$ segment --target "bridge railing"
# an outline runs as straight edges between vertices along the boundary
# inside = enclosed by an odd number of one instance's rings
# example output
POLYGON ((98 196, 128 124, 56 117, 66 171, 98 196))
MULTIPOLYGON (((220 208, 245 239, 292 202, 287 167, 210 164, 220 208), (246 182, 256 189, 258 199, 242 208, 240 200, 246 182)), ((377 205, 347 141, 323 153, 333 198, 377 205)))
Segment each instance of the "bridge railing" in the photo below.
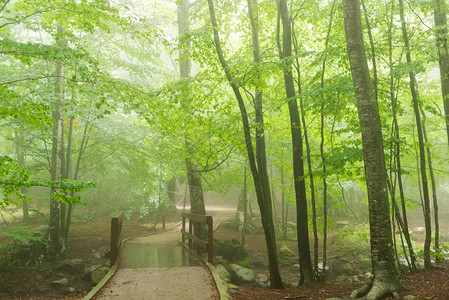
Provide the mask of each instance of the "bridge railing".
POLYGON ((122 230, 122 225, 124 213, 122 212, 115 217, 111 218, 111 230, 110 251, 110 266, 112 267, 116 262, 118 255, 120 247, 122 230))
POLYGON ((186 212, 181 212, 182 220, 182 227, 181 231, 182 235, 182 245, 186 248, 191 252, 201 257, 202 253, 202 249, 207 250, 208 256, 208 262, 213 263, 213 220, 212 216, 208 216, 188 213, 186 212), (205 242, 201 237, 203 225, 207 225, 207 239, 205 242), (186 220, 189 220, 188 224, 188 232, 186 229, 186 220), (193 230, 194 225, 197 227, 193 230), (188 240, 188 244, 186 244, 186 240, 188 240))

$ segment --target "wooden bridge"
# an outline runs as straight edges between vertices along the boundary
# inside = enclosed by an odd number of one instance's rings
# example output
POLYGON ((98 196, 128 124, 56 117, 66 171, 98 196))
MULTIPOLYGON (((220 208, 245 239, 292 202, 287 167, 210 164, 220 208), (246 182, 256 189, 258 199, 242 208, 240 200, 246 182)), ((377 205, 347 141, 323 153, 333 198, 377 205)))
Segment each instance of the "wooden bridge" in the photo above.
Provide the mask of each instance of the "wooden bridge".
POLYGON ((181 212, 182 222, 172 228, 159 233, 122 240, 121 233, 123 218, 123 214, 111 219, 111 268, 109 272, 103 279, 84 299, 171 299, 227 299, 226 290, 213 267, 213 220, 211 216, 196 215, 185 212, 181 212), (203 240, 201 236, 206 226, 207 230, 207 238, 203 240))

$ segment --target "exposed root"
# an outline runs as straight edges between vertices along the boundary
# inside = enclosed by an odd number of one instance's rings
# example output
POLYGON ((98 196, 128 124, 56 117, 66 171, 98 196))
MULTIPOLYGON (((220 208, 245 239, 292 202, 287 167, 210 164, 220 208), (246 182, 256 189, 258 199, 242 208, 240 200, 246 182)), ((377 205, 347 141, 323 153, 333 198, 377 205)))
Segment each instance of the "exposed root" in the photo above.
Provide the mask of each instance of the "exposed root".
POLYGON ((395 299, 399 299, 399 292, 403 289, 402 285, 398 282, 392 282, 380 280, 376 280, 373 282, 368 283, 362 287, 352 292, 349 298, 352 299, 377 300, 383 299, 391 296, 395 298, 395 299))

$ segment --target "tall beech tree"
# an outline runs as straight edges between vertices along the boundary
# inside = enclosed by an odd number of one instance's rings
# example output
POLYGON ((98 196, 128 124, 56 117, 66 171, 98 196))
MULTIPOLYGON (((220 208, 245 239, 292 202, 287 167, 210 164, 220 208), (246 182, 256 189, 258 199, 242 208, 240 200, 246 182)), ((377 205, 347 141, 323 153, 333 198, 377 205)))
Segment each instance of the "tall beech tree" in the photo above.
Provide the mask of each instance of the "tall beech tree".
POLYGON ((343 0, 344 23, 348 54, 356 97, 360 125, 361 129, 366 181, 369 205, 369 211, 370 235, 373 281, 352 293, 351 297, 359 297, 364 296, 368 299, 381 299, 392 294, 397 297, 398 293, 401 289, 401 285, 399 281, 397 271, 394 264, 393 243, 389 213, 389 205, 386 180, 387 176, 385 162, 380 116, 369 72, 362 32, 360 5, 359 0, 343 0))
POLYGON ((404 7, 403 0, 399 0, 399 8, 402 33, 406 55, 406 61, 410 68, 409 75, 409 84, 412 97, 412 102, 415 119, 418 138, 419 154, 419 163, 423 200, 423 209, 425 225, 425 230, 426 234, 424 246, 424 259, 425 269, 430 268, 431 263, 430 258, 431 230, 431 219, 429 190, 427 174, 426 155, 424 141, 423 124, 422 124, 419 106, 419 95, 416 77, 412 67, 411 51, 404 13, 404 7))
POLYGON ((437 46, 439 58, 439 69, 440 73, 441 89, 443 101, 444 111, 444 117, 446 125, 447 140, 449 146, 449 54, 448 41, 449 35, 447 25, 448 27, 447 16, 448 8, 446 0, 435 0, 434 3, 435 6, 434 11, 434 19, 436 39, 437 46))
POLYGON ((280 34, 278 34, 278 45, 280 58, 283 62, 283 74, 290 118, 291 135, 293 148, 292 152, 293 162, 294 183, 296 199, 297 227, 297 238, 300 267, 300 280, 299 284, 304 284, 316 282, 311 257, 308 230, 308 218, 306 189, 304 177, 304 171, 303 150, 301 124, 298 108, 294 83, 292 69, 292 64, 290 60, 292 53, 292 41, 291 18, 286 0, 278 0, 278 13, 282 22, 282 48, 279 39, 280 34))
MULTIPOLYGON (((260 166, 257 166, 250 130, 248 116, 244 101, 239 88, 231 70, 225 58, 221 45, 217 21, 215 13, 214 0, 208 0, 208 4, 213 31, 215 47, 221 65, 225 73, 227 79, 234 93, 237 100, 241 115, 247 153, 250 167, 253 178, 256 195, 260 211, 262 224, 264 231, 269 263, 269 269, 271 288, 283 288, 283 283, 279 271, 279 266, 276 245, 276 239, 272 214, 272 205, 269 197, 269 188, 263 188, 263 179, 261 173, 260 166), (266 192, 268 190, 268 196, 266 192)), ((256 156, 261 154, 256 152, 256 156)))

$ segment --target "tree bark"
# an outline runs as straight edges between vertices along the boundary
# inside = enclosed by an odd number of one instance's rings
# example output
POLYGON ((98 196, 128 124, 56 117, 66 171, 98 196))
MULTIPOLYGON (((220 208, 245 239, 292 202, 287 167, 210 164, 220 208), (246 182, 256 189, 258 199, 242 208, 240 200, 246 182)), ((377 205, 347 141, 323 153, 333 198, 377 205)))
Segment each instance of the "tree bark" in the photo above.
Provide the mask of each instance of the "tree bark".
MULTIPOLYGON (((285 65, 283 71, 286 94, 288 102, 293 150, 293 161, 294 181, 296 200, 298 248, 300 264, 300 285, 311 283, 316 281, 311 258, 308 231, 308 219, 306 189, 304 178, 304 172, 303 151, 301 125, 297 103, 295 90, 292 71, 292 65, 290 63, 285 65)), ((292 56, 292 42, 291 21, 286 0, 278 0, 278 13, 282 21, 282 35, 283 41, 282 50, 279 46, 279 52, 281 60, 292 56)), ((280 47, 280 42, 277 43, 280 47)))
POLYGON ((271 208, 271 203, 265 193, 266 190, 262 188, 262 181, 256 163, 251 137, 248 117, 244 101, 236 82, 222 51, 215 12, 214 4, 213 0, 208 0, 209 9, 211 21, 213 27, 214 41, 217 54, 228 81, 234 93, 238 103, 243 124, 243 128, 245 139, 245 145, 247 150, 248 158, 253 179, 259 207, 261 215, 261 219, 264 230, 269 262, 269 269, 271 285, 269 286, 272 288, 283 288, 282 280, 279 271, 279 266, 277 254, 275 233, 271 208))
MULTIPOLYGON (((15 139, 15 146, 17 161, 17 163, 20 167, 25 168, 25 157, 24 146, 25 138, 24 133, 20 130, 16 130, 14 131, 15 139)), ((29 218, 29 213, 28 202, 24 200, 23 202, 22 200, 22 206, 23 220, 25 223, 29 223, 30 219, 29 218)), ((24 194, 26 193, 26 188, 23 186, 21 186, 21 193, 24 194)))
MULTIPOLYGON (((391 12, 388 28, 389 52, 390 78, 390 98, 392 107, 393 117, 394 136, 395 138, 394 146, 395 163, 397 171, 397 176, 399 193, 401 201, 401 205, 403 226, 403 232, 407 245, 409 252, 411 268, 412 273, 416 271, 416 258, 410 236, 408 224, 407 212, 406 208, 404 191, 403 187, 402 172, 401 153, 400 140, 400 131, 397 118, 397 109, 398 103, 394 91, 393 61, 393 56, 392 52, 393 48, 392 37, 392 30, 394 14, 394 7, 395 1, 392 1, 391 12)), ((400 215, 399 212, 396 214, 400 215)))
MULTIPOLYGON (((426 270, 431 267, 430 255, 431 233, 430 199, 429 194, 428 181, 426 171, 426 155, 425 151, 422 124, 419 107, 419 97, 415 73, 411 71, 409 72, 410 82, 410 89, 412 96, 413 108, 415 116, 417 131, 419 147, 420 167, 422 183, 422 188, 424 204, 423 211, 424 209, 424 216, 426 232, 424 247, 424 262, 426 270)), ((399 0, 399 7, 401 22, 402 33, 405 47, 407 64, 411 67, 412 62, 411 57, 411 52, 407 30, 405 21, 403 0, 399 0)))
POLYGON ((446 0, 435 0, 434 20, 436 35, 436 39, 438 51, 441 86, 443 102, 447 136, 448 144, 449 146, 449 63, 448 34, 447 11, 447 5, 446 0))
MULTIPOLYGON (((53 110, 52 114, 53 120, 52 145, 51 170, 51 181, 57 181, 61 180, 62 175, 61 173, 62 163, 60 155, 63 141, 63 120, 61 110, 63 91, 61 76, 63 72, 61 63, 57 61, 55 73, 59 75, 55 80, 55 91, 56 99, 53 104, 53 110)), ((50 190, 51 195, 50 204, 50 220, 48 254, 50 259, 56 259, 62 252, 63 248, 60 224, 60 205, 57 200, 53 196, 53 194, 58 192, 59 186, 53 186, 50 190)), ((61 31, 60 26, 58 26, 58 33, 61 31)))
POLYGON ((351 296, 358 297, 366 295, 366 299, 379 299, 392 294, 396 296, 401 287, 394 264, 393 244, 390 217, 388 196, 387 192, 385 159, 384 155, 381 124, 377 101, 376 101, 369 72, 362 33, 360 6, 359 0, 343 0, 343 9, 347 48, 355 92, 357 100, 357 105, 362 138, 366 181, 369 205, 370 225, 370 234, 373 281, 367 288, 354 291, 351 296))

